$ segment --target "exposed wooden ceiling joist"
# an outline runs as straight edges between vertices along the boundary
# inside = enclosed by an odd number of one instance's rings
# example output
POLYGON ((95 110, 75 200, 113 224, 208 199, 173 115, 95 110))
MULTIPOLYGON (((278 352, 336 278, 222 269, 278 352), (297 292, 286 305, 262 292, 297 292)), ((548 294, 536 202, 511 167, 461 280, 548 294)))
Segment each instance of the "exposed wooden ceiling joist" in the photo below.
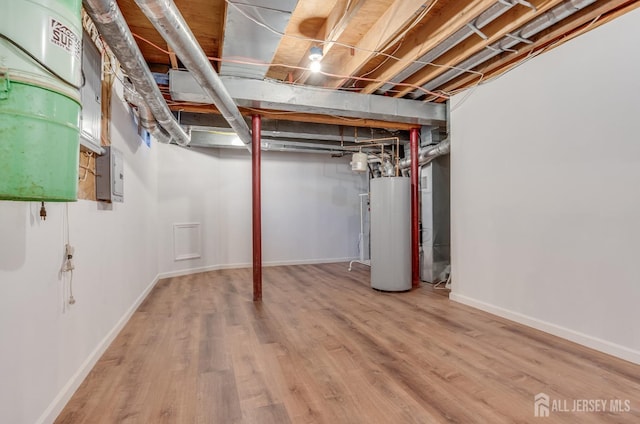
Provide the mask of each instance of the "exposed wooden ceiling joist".
MULTIPOLYGON (((479 70, 483 75, 483 81, 489 80, 505 72, 535 54, 550 50, 589 30, 593 29, 640 6, 640 0, 610 0, 595 3, 577 13, 561 23, 544 31, 537 35, 533 44, 523 44, 516 54, 505 53, 489 61, 479 70)), ((446 84, 440 89, 450 92, 456 92, 464 88, 474 86, 480 82, 480 76, 473 74, 466 74, 446 84)), ((431 100, 439 101, 433 97, 431 100)))
MULTIPOLYGON (((405 59, 393 61, 379 71, 370 76, 381 81, 388 81, 401 71, 413 61, 419 58, 476 17, 496 1, 494 0, 475 0, 470 2, 461 9, 455 8, 445 8, 436 16, 431 17, 428 25, 422 27, 414 33, 408 34, 408 38, 395 56, 405 59)), ((361 93, 372 93, 384 83, 382 82, 371 82, 362 87, 361 93)))
MULTIPOLYGON (((507 34, 517 29, 530 20, 545 13, 562 2, 564 0, 530 0, 535 7, 535 11, 527 6, 517 5, 481 30, 487 36, 486 40, 476 35, 470 37, 460 43, 456 48, 449 51, 444 54, 434 62, 434 66, 425 67, 404 81, 412 85, 420 86, 440 75, 463 60, 501 39, 507 34)), ((406 86, 398 89, 393 97, 403 97, 414 89, 406 86)))
MULTIPOLYGON (((343 51, 337 66, 332 69, 332 72, 339 75, 353 75, 378 54, 374 52, 383 51, 410 23, 420 14, 422 10, 432 4, 435 0, 430 1, 425 4, 425 0, 396 0, 378 20, 372 25, 353 50, 353 54, 343 51)), ((339 78, 331 81, 324 86, 330 88, 338 88, 349 78, 339 78)))
MULTIPOLYGON (((321 86, 328 88, 390 95, 397 97, 413 98, 416 88, 425 86, 448 93, 455 93, 478 84, 482 72, 484 81, 502 73, 528 57, 550 49, 583 32, 594 28, 639 5, 640 0, 601 0, 530 37, 532 44, 510 44, 517 51, 483 56, 484 64, 468 60, 501 40, 508 33, 513 34, 536 17, 569 0, 529 0, 536 10, 514 0, 329 0, 321 2, 314 0, 299 0, 270 64, 261 63, 256 66, 270 65, 266 78, 290 83, 321 86), (313 44, 324 48, 323 67, 326 74, 308 76, 309 50, 313 44), (480 37, 478 32, 467 34, 467 25, 485 13, 479 28, 486 39, 480 37), (444 73, 466 61, 475 73, 444 73), (427 53, 431 65, 417 62, 427 53), (503 10, 493 13, 498 4, 503 5, 503 10)), ((227 0, 174 0, 206 54, 217 69, 222 51, 227 0)), ((155 71, 164 72, 169 68, 180 68, 180 59, 170 49, 132 0, 117 0, 146 60, 155 71)), ((367 127, 409 129, 412 124, 267 110, 259 110, 263 115, 280 119, 367 127)), ((193 110, 202 113, 216 113, 213 107, 179 103, 171 109, 193 110)), ((252 24, 269 26, 269 22, 257 14, 252 24)), ((446 94, 439 98, 427 96, 424 100, 442 102, 446 94)), ((265 4, 277 5, 276 0, 260 0, 265 4)), ((244 110, 246 115, 256 110, 244 110)), ((237 40, 250 43, 255 40, 237 40)))

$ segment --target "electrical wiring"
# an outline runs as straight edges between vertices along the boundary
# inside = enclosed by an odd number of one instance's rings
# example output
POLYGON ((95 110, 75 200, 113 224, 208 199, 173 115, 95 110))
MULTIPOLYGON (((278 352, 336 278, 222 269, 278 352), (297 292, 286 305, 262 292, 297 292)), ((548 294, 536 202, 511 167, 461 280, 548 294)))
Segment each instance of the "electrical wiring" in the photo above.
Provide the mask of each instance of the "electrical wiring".
POLYGON ((394 50, 390 55, 384 59, 381 63, 371 70, 361 75, 361 77, 367 77, 367 76, 372 74, 375 72, 390 60, 390 56, 394 55, 395 55, 402 45, 403 45, 404 39, 402 39, 394 50))
MULTIPOLYGON (((390 46, 394 45, 405 37, 411 30, 415 28, 420 21, 429 13, 439 0, 434 0, 431 4, 420 12, 408 27, 404 30, 398 35, 390 42, 386 44, 384 48, 380 49, 380 50, 384 51, 390 46)), ((386 58, 390 60, 390 57, 386 58)), ((392 56, 395 52, 391 54, 392 56)))
POLYGON ((305 70, 304 72, 300 73, 300 74, 292 84, 296 85, 297 83, 298 85, 299 81, 303 79, 307 74, 308 71, 309 73, 309 70, 305 70))
POLYGON ((328 36, 329 39, 332 39, 337 28, 338 28, 343 24, 344 20, 348 17, 348 13, 350 9, 352 2, 352 0, 348 0, 346 4, 343 12, 340 18, 336 23, 329 33, 328 36))
MULTIPOLYGON (((322 45, 330 43, 351 49, 388 57, 397 61, 407 63, 409 64, 416 63, 427 66, 427 65, 452 69, 459 70, 476 74, 481 74, 478 72, 465 69, 450 65, 440 65, 428 62, 417 60, 412 60, 396 57, 381 51, 366 49, 353 45, 340 42, 336 40, 323 40, 307 37, 283 33, 263 22, 261 22, 250 16, 233 2, 229 0, 225 0, 227 4, 235 9, 249 20, 257 25, 266 29, 269 31, 282 37, 286 37, 320 44, 322 45)), ((336 76, 340 78, 347 78, 355 79, 355 77, 347 76, 336 76)), ((386 83, 390 81, 380 81, 386 83)))
POLYGON ((72 261, 73 257, 74 248, 70 245, 70 232, 69 209, 69 203, 65 203, 65 219, 63 223, 65 238, 65 247, 64 259, 61 271, 61 273, 69 272, 69 293, 68 304, 72 305, 76 303, 76 301, 73 295, 73 275, 74 265, 72 261))
POLYGON ((168 55, 172 53, 168 49, 164 49, 151 41, 133 32, 132 33, 133 37, 138 39, 146 43, 160 51, 168 55))
MULTIPOLYGON (((215 57, 208 57, 209 60, 220 62, 249 65, 268 67, 279 67, 306 71, 308 68, 295 65, 291 65, 280 63, 266 63, 250 60, 226 59, 215 57)), ((346 78, 360 81, 380 83, 386 83, 387 81, 370 78, 345 75, 335 74, 329 72, 321 71, 317 73, 328 77, 344 79, 346 78)), ((405 83, 397 83, 396 86, 401 86, 412 88, 423 92, 428 95, 432 95, 441 98, 448 98, 447 96, 427 90, 418 85, 405 83)), ((134 37, 168 54, 167 50, 161 48, 145 38, 134 33, 134 37)))
POLYGON ((85 175, 81 178, 79 178, 79 181, 82 182, 86 181, 88 174, 89 173, 93 173, 91 174, 96 175, 95 171, 91 169, 91 159, 93 156, 93 152, 85 152, 85 156, 87 156, 87 164, 85 165, 79 165, 80 168, 85 170, 85 175))
MULTIPOLYGON (((402 32, 394 37, 391 41, 387 42, 383 47, 379 49, 382 53, 391 46, 397 44, 397 46, 393 52, 389 53, 381 63, 371 70, 361 75, 362 78, 372 74, 393 58, 399 60, 395 55, 403 44, 404 42, 404 38, 408 33, 411 30, 427 15, 439 0, 434 0, 429 6, 424 8, 402 32)), ((387 29, 390 21, 387 21, 387 25, 381 33, 378 43, 378 45, 384 33, 387 29)), ((349 78, 344 81, 348 81, 353 78, 349 78)), ((396 90, 387 90, 391 92, 396 90)), ((383 83, 389 82, 388 80, 383 83)))
MULTIPOLYGON (((136 91, 132 86, 123 79, 118 71, 115 67, 116 63, 118 63, 112 52, 107 48, 107 44, 104 40, 101 35, 98 38, 102 47, 101 53, 106 56, 107 59, 104 62, 105 67, 104 70, 105 73, 113 76, 122 84, 123 90, 127 90, 131 92, 131 93, 135 93, 136 91)), ((169 54, 169 52, 161 48, 150 41, 141 37, 140 38, 144 41, 166 53, 169 54)), ((134 37, 137 35, 133 33, 134 37)))
MULTIPOLYGON (((332 77, 337 78, 349 78, 354 80, 361 81, 379 83, 379 82, 386 83, 386 81, 376 79, 372 78, 339 75, 321 71, 319 73, 323 75, 332 77)), ((395 86, 407 87, 415 89, 421 91, 426 94, 436 96, 436 97, 448 99, 448 96, 428 90, 427 90, 420 86, 414 84, 404 83, 396 83, 395 86)))

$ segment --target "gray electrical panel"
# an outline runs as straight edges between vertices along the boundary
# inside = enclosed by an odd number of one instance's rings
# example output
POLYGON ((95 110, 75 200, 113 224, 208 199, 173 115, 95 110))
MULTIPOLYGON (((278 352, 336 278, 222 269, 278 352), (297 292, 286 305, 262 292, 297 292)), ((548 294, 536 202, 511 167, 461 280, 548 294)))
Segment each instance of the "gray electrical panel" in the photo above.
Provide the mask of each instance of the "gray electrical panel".
POLYGON ((384 177, 371 179, 370 209, 371 233, 371 284, 374 289, 386 291, 403 291, 410 290, 412 286, 411 265, 411 219, 410 179, 403 177, 384 177))
POLYGON ((97 200, 109 202, 123 202, 123 190, 124 186, 123 179, 123 157, 122 152, 110 146, 104 148, 106 152, 102 155, 97 157, 96 162, 96 194, 97 200))

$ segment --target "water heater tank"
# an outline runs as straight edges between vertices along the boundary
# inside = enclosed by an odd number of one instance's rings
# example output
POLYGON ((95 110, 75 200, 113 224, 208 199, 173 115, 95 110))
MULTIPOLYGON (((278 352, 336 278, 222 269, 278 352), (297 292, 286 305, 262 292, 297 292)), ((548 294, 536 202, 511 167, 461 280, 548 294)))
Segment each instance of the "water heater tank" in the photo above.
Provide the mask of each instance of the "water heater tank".
POLYGON ((19 200, 72 201, 77 199, 80 120, 80 101, 82 30, 80 14, 82 0, 0 0, 0 28, 3 36, 0 40, 0 199, 19 200))
POLYGON ((403 291, 410 290, 412 285, 411 274, 411 246, 410 179, 405 177, 389 177, 371 179, 370 212, 371 233, 370 237, 371 247, 371 284, 374 289, 386 291, 403 291))

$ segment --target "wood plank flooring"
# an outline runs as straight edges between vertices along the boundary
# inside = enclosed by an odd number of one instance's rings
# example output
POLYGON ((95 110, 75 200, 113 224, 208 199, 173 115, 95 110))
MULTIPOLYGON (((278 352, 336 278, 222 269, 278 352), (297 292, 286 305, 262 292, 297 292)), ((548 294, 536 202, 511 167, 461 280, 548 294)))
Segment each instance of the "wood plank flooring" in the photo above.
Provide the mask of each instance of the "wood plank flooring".
POLYGON ((55 423, 276 423, 522 423, 546 421, 534 416, 534 396, 542 391, 571 410, 575 399, 630 400, 630 412, 591 412, 551 411, 548 423, 640 423, 640 367, 572 343, 453 302, 427 285, 411 292, 390 294, 373 291, 369 286, 369 268, 358 266, 348 273, 346 263, 264 268, 264 300, 260 305, 252 302, 250 269, 219 271, 161 280, 90 373, 55 423))

